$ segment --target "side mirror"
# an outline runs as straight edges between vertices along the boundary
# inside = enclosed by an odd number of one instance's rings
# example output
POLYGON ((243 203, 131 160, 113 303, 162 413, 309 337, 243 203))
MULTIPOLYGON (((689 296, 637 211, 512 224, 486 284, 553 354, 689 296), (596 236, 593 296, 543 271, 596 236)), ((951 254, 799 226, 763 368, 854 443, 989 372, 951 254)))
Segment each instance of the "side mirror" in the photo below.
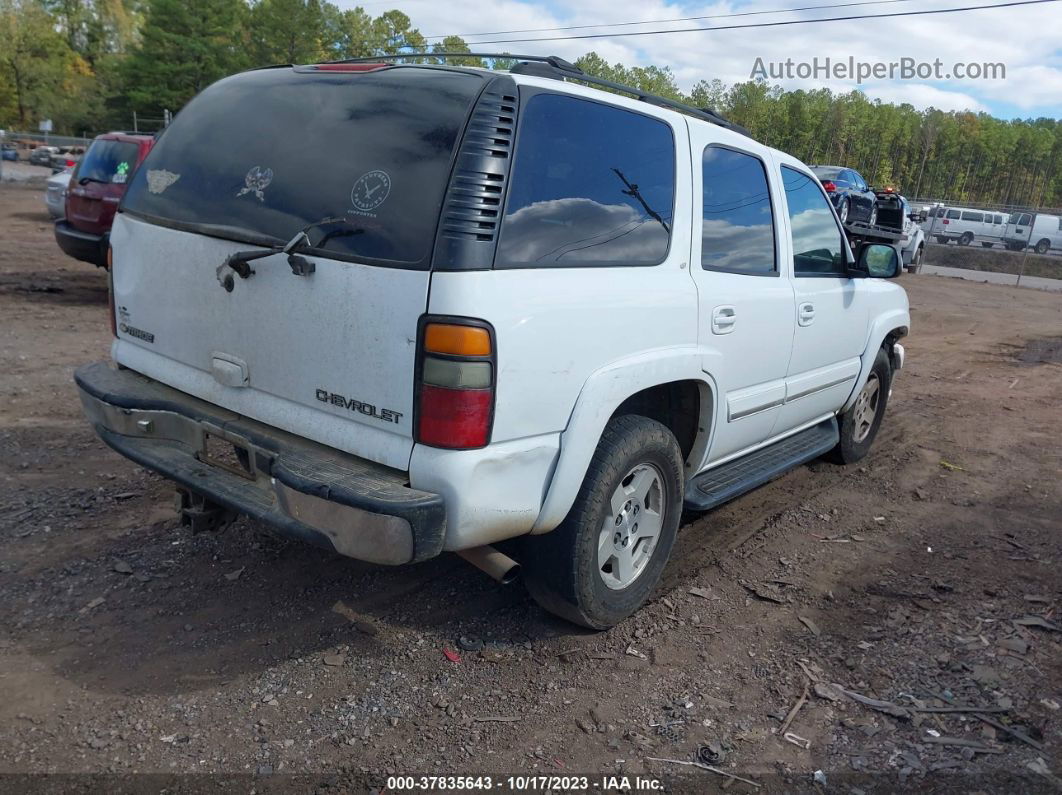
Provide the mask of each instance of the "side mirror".
POLYGON ((860 246, 857 255, 856 269, 869 278, 896 278, 902 271, 902 259, 897 249, 893 246, 875 243, 867 243, 860 246))

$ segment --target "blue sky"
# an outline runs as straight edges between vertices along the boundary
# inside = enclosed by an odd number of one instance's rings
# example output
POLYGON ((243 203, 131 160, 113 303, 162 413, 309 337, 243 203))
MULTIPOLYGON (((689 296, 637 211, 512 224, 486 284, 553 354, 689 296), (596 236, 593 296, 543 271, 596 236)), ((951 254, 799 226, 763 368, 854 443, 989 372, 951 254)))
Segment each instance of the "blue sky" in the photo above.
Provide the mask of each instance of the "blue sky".
MULTIPOLYGON (((729 84, 748 79, 758 57, 770 61, 810 62, 814 57, 887 63, 907 57, 923 63, 940 59, 946 73, 957 63, 1004 63, 1006 79, 980 80, 869 80, 859 87, 854 80, 779 80, 787 88, 824 86, 839 92, 859 88, 869 96, 891 102, 908 102, 920 108, 985 111, 1004 118, 1062 117, 1062 1, 1042 4, 957 13, 739 30, 488 45, 482 49, 502 48, 514 52, 557 54, 571 59, 593 49, 610 61, 633 65, 669 65, 685 90, 698 80, 718 78, 729 84)), ((519 29, 643 21, 647 24, 617 28, 596 27, 557 33, 534 33, 505 36, 465 36, 470 41, 503 38, 518 38, 743 23, 983 5, 1001 0, 896 0, 861 6, 665 24, 653 22, 669 18, 766 11, 855 0, 753 0, 749 2, 688 3, 644 0, 635 4, 603 0, 580 0, 578 4, 521 0, 410 0, 360 3, 338 0, 341 7, 361 6, 374 15, 394 7, 405 12, 424 35, 470 34, 519 29)))

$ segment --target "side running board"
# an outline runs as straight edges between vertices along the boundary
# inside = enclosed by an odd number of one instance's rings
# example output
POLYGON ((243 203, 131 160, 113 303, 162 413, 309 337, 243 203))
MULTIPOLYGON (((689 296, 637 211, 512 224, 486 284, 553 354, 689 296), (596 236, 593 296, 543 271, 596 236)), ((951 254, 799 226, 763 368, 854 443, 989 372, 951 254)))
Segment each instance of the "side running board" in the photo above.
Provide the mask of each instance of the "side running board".
POLYGON ((835 447, 839 440, 839 432, 836 417, 696 476, 689 483, 685 492, 685 505, 688 509, 700 511, 708 510, 737 497, 782 475, 794 468, 818 457, 835 447))

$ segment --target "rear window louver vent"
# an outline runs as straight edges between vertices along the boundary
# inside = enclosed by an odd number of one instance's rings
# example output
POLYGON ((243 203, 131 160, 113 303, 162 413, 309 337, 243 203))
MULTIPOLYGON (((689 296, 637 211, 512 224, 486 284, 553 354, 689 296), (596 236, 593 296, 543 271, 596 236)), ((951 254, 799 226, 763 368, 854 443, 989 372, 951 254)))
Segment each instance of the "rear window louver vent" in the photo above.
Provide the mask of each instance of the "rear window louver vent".
POLYGON ((502 215, 506 188, 512 157, 519 101, 512 79, 499 77, 481 96, 471 116, 459 150, 453 174, 442 209, 434 257, 434 268, 441 270, 483 269, 491 267, 502 215))

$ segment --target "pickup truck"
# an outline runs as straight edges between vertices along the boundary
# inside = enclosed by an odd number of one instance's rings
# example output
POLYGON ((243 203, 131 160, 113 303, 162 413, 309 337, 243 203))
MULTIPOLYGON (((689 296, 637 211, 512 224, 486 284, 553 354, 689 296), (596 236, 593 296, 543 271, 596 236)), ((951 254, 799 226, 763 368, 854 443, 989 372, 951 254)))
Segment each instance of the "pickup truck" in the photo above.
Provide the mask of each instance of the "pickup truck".
POLYGON ((183 521, 196 529, 216 527, 238 513, 344 555, 381 564, 407 564, 454 551, 505 581, 519 564, 530 592, 548 610, 589 628, 608 629, 648 600, 671 554, 683 511, 710 509, 821 455, 849 464, 866 456, 885 415, 910 321, 898 249, 880 244, 849 245, 830 200, 813 172, 796 158, 758 143, 720 115, 593 77, 559 58, 522 56, 510 71, 364 60, 261 69, 226 78, 203 91, 180 113, 131 178, 110 235, 112 361, 86 365, 75 374, 85 412, 101 438, 118 452, 177 483, 183 521))

